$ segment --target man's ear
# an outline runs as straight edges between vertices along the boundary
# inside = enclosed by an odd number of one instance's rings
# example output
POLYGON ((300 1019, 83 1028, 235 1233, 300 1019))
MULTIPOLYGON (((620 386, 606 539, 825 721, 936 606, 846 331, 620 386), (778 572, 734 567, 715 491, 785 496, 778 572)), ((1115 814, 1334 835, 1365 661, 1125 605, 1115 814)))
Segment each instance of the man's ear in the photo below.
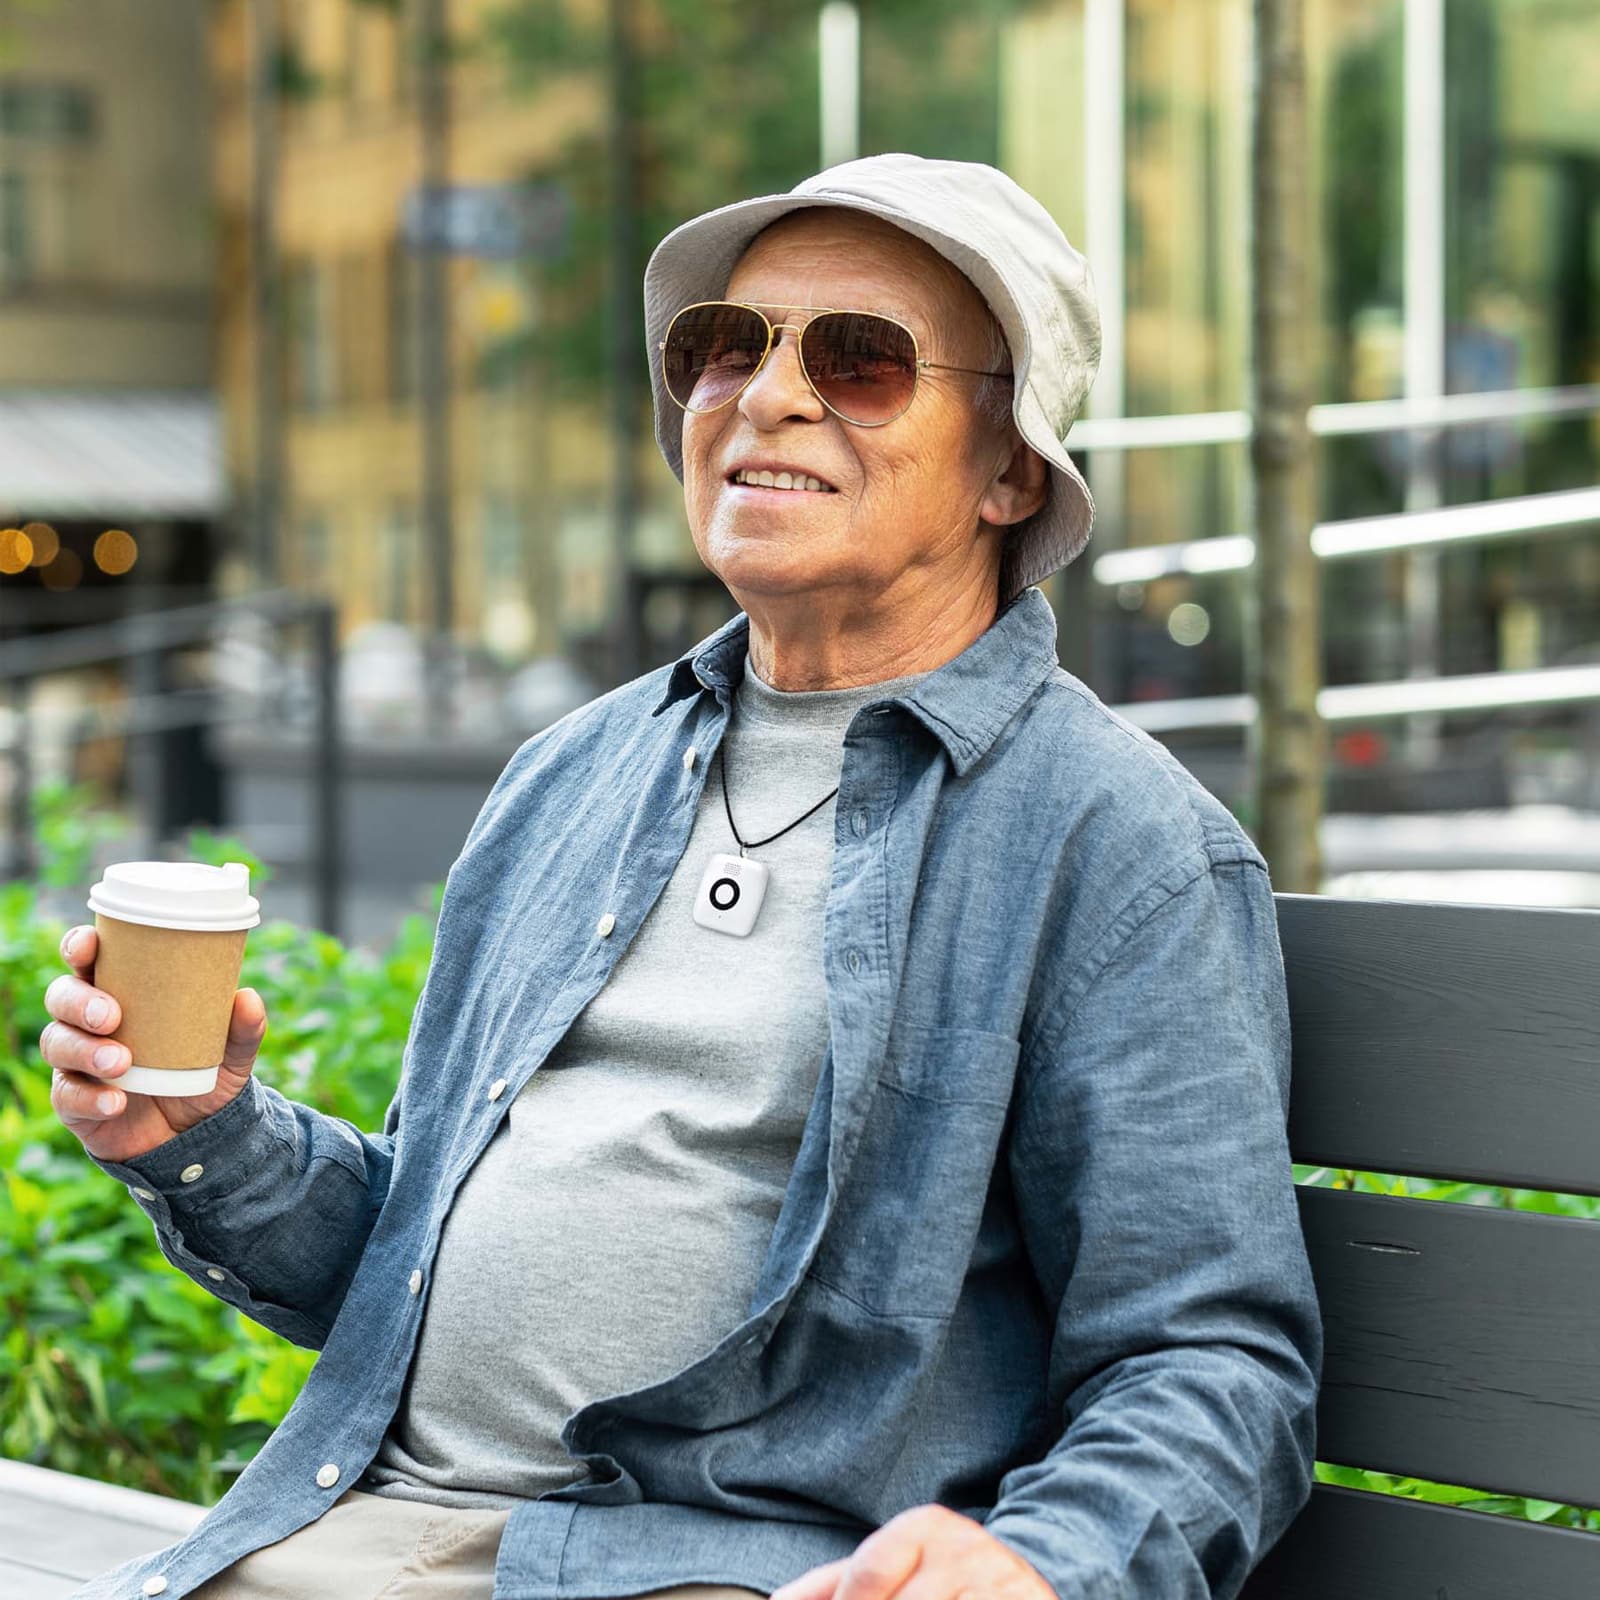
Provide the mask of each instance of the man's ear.
POLYGON ((1048 487, 1048 466, 1043 457, 1023 440, 1014 423, 1009 423, 1007 433, 1009 451, 991 482, 981 505, 979 515, 984 522, 1004 526, 1022 522, 1040 509, 1046 498, 1048 487))

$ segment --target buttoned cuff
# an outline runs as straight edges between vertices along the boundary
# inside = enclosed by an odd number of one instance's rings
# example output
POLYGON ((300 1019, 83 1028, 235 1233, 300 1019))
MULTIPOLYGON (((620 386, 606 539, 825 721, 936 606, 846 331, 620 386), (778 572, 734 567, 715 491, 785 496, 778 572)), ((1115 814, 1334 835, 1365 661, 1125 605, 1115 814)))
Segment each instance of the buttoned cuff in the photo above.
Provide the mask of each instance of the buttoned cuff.
POLYGON ((95 1159, 100 1168, 126 1185, 147 1212, 157 1218, 156 1202, 164 1199, 184 1207, 220 1198, 246 1179, 253 1168, 270 1159, 279 1147, 269 1125, 265 1093, 253 1074, 239 1095, 219 1111, 148 1152, 123 1163, 95 1159))
POLYGON ((252 1075, 242 1092, 220 1111, 143 1155, 121 1163, 91 1157, 101 1169, 124 1185, 153 1224, 162 1252, 171 1263, 226 1303, 305 1347, 319 1348, 327 1330, 297 1310, 257 1298, 247 1283, 222 1256, 229 1252, 212 1248, 199 1213, 221 1203, 253 1174, 283 1154, 282 1142, 274 1130, 267 1092, 252 1075))

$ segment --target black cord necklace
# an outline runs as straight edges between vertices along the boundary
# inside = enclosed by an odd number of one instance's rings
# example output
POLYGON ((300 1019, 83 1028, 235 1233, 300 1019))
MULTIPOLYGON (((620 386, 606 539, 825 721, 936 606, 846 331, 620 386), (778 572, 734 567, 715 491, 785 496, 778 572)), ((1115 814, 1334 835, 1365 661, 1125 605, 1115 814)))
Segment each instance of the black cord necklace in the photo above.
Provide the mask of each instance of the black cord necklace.
POLYGON ((746 842, 740 836, 732 817, 725 771, 724 751, 725 739, 718 747, 719 775, 728 823, 743 856, 748 849, 756 848, 771 843, 811 816, 838 793, 838 785, 800 817, 786 827, 762 840, 746 842))
POLYGON ((749 850, 771 843, 810 817, 839 792, 838 785, 791 824, 762 840, 743 841, 733 820, 726 776, 724 742, 718 745, 719 775, 728 823, 739 848, 739 855, 722 852, 714 853, 707 862, 695 900, 693 915, 697 925, 737 937, 747 937, 754 927, 771 876, 769 867, 746 856, 749 850))

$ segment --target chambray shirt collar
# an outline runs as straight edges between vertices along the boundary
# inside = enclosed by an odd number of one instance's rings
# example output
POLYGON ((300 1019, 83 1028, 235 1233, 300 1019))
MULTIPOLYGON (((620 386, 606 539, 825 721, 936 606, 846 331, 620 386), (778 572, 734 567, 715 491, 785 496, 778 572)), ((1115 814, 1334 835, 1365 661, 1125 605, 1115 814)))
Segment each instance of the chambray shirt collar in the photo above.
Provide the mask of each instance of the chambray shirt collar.
MULTIPOLYGON (((965 650, 905 690, 878 703, 900 706, 921 721, 942 742, 958 775, 962 775, 990 749, 1004 727, 1057 666, 1055 615, 1040 588, 1030 585, 997 615, 990 627, 965 650)), ((709 691, 725 704, 734 695, 748 649, 749 617, 741 612, 673 663, 664 696, 650 714, 655 717, 679 700, 709 691)))

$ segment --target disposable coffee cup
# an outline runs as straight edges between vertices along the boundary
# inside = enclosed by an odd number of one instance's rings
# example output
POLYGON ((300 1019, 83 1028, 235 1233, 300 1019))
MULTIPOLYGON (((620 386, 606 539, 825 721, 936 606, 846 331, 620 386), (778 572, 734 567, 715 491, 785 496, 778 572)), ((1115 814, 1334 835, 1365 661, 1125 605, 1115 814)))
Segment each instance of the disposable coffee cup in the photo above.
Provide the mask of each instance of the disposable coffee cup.
POLYGON ((226 1044, 248 930, 259 923, 259 902, 249 894, 249 868, 233 861, 219 868, 199 862, 142 862, 110 864, 88 897, 99 940, 92 982, 118 1000, 123 1018, 111 1037, 130 1048, 133 1065, 114 1082, 124 1090, 155 1096, 190 1097, 213 1091, 226 1044))

